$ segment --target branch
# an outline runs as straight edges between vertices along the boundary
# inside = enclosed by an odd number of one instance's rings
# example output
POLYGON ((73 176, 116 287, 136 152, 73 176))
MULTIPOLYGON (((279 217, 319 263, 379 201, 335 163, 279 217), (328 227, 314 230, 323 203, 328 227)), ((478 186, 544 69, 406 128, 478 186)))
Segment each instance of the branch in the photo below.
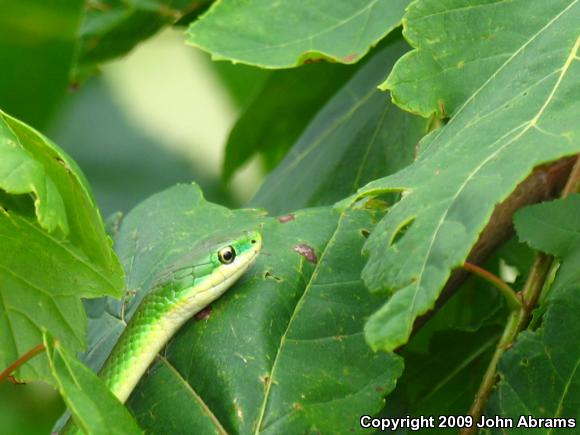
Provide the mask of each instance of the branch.
MULTIPOLYGON (((521 331, 526 328, 539 299, 546 280, 553 263, 553 257, 539 252, 537 255, 523 290, 521 309, 517 311, 513 311, 508 318, 504 331, 486 371, 469 413, 473 418, 474 423, 478 421, 483 413, 489 396, 497 380, 497 365, 506 350, 510 348, 521 331)), ((577 191, 580 184, 580 157, 577 157, 561 195, 565 197, 577 191)), ((477 430, 475 423, 471 428, 467 428, 461 431, 462 435, 475 434, 477 430)))

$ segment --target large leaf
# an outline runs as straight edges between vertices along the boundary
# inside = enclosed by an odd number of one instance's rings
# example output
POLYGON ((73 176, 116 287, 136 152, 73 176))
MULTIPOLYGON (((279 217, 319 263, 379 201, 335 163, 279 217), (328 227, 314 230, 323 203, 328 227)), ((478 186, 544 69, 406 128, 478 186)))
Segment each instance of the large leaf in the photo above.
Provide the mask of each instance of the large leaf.
POLYGON ((515 345, 505 353, 498 367, 500 379, 497 388, 491 396, 486 412, 488 416, 499 416, 512 419, 515 426, 509 433, 530 433, 530 428, 522 425, 515 427, 523 419, 529 421, 528 416, 539 418, 563 419, 567 425, 575 421, 576 426, 551 426, 555 421, 546 423, 534 433, 555 433, 554 427, 576 427, 580 418, 580 349, 580 323, 577 316, 580 311, 580 289, 577 285, 554 290, 549 300, 542 327, 535 332, 525 331, 521 333, 515 345))
POLYGON ((347 2, 337 2, 333 0, 319 0, 315 2, 273 2, 269 0, 232 0, 216 2, 209 11, 189 26, 187 42, 210 53, 215 60, 225 59, 270 68, 288 68, 319 59, 325 59, 348 64, 358 61, 370 48, 399 24, 408 0, 351 0, 347 2))
POLYGON ((28 123, 38 128, 44 127, 63 97, 68 87, 70 70, 72 66, 76 43, 76 35, 81 20, 83 0, 3 0, 0 4, 0 97, 0 109, 8 112, 28 123))
MULTIPOLYGON (((549 38, 545 40, 547 28, 556 29, 563 25, 573 31, 576 0, 522 0, 508 1, 486 0, 423 0, 413 2, 407 10, 404 20, 404 34, 408 42, 417 49, 410 52, 399 61, 381 88, 391 90, 393 100, 403 108, 427 117, 436 112, 440 116, 451 114, 506 63, 510 63, 517 56, 533 56, 527 47, 538 37, 542 37, 544 44, 558 45, 558 35, 552 31, 549 38)), ((526 81, 526 73, 523 69, 519 74, 511 77, 515 82, 526 81)))
MULTIPOLYGON (((111 248, 111 242, 105 233, 99 213, 80 171, 67 156, 44 136, 0 111, 0 241, 0 367, 4 367, 42 341, 41 329, 46 329, 70 349, 79 350, 84 346, 86 326, 85 316, 79 296, 119 295, 123 284, 122 268, 111 248)), ((46 374, 46 360, 36 359, 21 370, 21 376, 28 379, 46 374)))
MULTIPOLYGON (((316 63, 299 68, 272 72, 260 92, 245 110, 230 133, 226 147, 223 173, 226 181, 256 153, 260 153, 263 157, 266 168, 271 170, 277 165, 320 108, 355 71, 355 67, 328 63, 316 63)), ((216 65, 229 65, 226 63, 216 63, 216 65)))
POLYGON ((116 57, 124 55, 140 42, 156 33, 160 29, 165 26, 176 22, 185 15, 194 18, 196 11, 206 5, 210 0, 193 1, 189 0, 135 0, 131 1, 107 0, 87 1, 84 17, 80 31, 80 44, 75 74, 75 80, 82 80, 89 74, 101 63, 116 57))
POLYGON ((423 151, 415 163, 396 174, 373 182, 359 190, 355 198, 379 195, 392 191, 404 191, 403 197, 377 226, 365 246, 370 256, 362 277, 373 292, 393 291, 392 297, 369 321, 366 328, 367 338, 372 347, 393 350, 407 341, 415 319, 432 308, 452 270, 462 264, 492 214, 495 205, 503 200, 530 174, 534 167, 580 151, 579 131, 580 93, 578 50, 580 44, 577 23, 580 19, 580 1, 575 4, 521 46, 468 101, 446 126, 428 136, 421 144, 423 151))
POLYGON ((142 433, 128 411, 118 400, 101 380, 92 371, 82 364, 61 345, 58 341, 54 341, 49 335, 45 333, 44 342, 51 371, 59 391, 73 415, 75 423, 86 433, 95 434, 138 434, 142 433))
POLYGON ((356 74, 325 106, 313 120, 282 162, 266 179, 250 204, 267 208, 272 213, 281 213, 307 206, 330 204, 354 192, 357 188, 374 179, 397 171, 410 163, 413 159, 416 143, 427 131, 427 121, 402 111, 388 101, 376 87, 407 47, 400 39, 388 45, 385 49, 378 52, 356 74))
MULTIPOLYGON (((382 406, 384 395, 391 390, 402 369, 400 357, 390 354, 374 354, 365 344, 362 333, 363 322, 378 301, 365 290, 359 276, 363 260, 358 254, 364 238, 363 231, 372 228, 374 211, 350 211, 340 216, 328 208, 301 211, 281 221, 266 217, 254 210, 233 211, 205 202, 196 186, 178 186, 151 198, 132 211, 123 222, 117 241, 120 255, 127 267, 129 288, 137 290, 137 296, 127 303, 124 312, 130 316, 156 272, 169 264, 200 237, 222 227, 232 230, 262 226, 264 247, 256 265, 208 311, 185 325, 138 386, 128 403, 144 430, 199 433, 248 432, 295 433, 316 429, 326 433, 359 431, 358 418, 361 413, 377 413, 382 406)), ((122 329, 122 306, 111 300, 90 304, 92 347, 88 358, 95 368, 99 366, 122 329)))

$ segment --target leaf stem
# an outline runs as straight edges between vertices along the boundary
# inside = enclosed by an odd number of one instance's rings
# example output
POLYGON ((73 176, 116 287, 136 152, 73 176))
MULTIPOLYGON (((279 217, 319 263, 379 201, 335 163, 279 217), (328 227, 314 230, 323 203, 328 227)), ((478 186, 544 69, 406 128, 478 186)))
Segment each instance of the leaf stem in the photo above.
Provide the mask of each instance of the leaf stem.
POLYGON ((511 311, 521 309, 522 304, 515 291, 506 283, 500 278, 494 274, 472 263, 464 262, 463 268, 489 282, 497 288, 505 299, 511 311))
MULTIPOLYGON (((526 327, 544 284, 552 263, 552 257, 542 254, 538 254, 532 268, 522 292, 522 297, 523 303, 520 304, 520 309, 512 311, 508 318, 504 331, 493 356, 489 364, 469 413, 473 418, 475 424, 481 417, 491 390, 496 382, 497 375, 496 371, 498 362, 506 350, 510 348, 520 331, 526 327)), ((461 433, 465 435, 470 434, 474 434, 478 431, 474 424, 471 428, 464 429, 461 433)))
POLYGON ((0 374, 0 383, 5 379, 10 377, 11 373, 27 362, 45 349, 44 344, 40 343, 20 357, 10 365, 2 372, 0 374))

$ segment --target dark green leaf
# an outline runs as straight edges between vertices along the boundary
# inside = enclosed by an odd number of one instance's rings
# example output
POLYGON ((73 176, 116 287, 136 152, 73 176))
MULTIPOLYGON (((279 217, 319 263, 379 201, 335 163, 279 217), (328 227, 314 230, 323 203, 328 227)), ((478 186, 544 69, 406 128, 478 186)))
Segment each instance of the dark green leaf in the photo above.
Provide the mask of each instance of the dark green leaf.
MULTIPOLYGON (((564 419, 569 424, 571 419, 575 419, 576 431, 580 420, 580 347, 580 323, 577 318, 580 311, 580 288, 576 285, 555 290, 550 296, 542 327, 534 332, 525 331, 521 333, 515 345, 505 353, 498 367, 500 378, 497 388, 491 396, 486 412, 487 416, 499 416, 513 419, 514 427, 509 433, 530 433, 530 428, 523 426, 516 427, 517 423, 529 416, 537 418, 551 418, 564 419)), ((542 429, 536 429, 535 433, 558 433, 565 430, 552 429, 545 422, 542 429)))
POLYGON ((398 25, 409 0, 351 0, 347 2, 337 2, 333 0, 319 0, 315 2, 273 2, 269 0, 232 0, 217 2, 199 19, 189 27, 187 42, 210 53, 215 60, 229 60, 269 68, 287 68, 322 59, 344 63, 354 63, 366 54, 370 48, 398 25))
POLYGON ((68 87, 70 71, 76 46, 76 37, 82 14, 83 0, 3 0, 0 4, 0 109, 8 112, 37 128, 44 127, 53 114, 68 87))
MULTIPOLYGON (((405 359, 405 372, 399 381, 386 412, 395 413, 394 405, 402 406, 404 414, 414 416, 467 415, 473 398, 479 386, 480 381, 502 332, 502 328, 487 326, 475 332, 465 332, 450 330, 437 332, 432 338, 427 352, 419 352, 412 350, 403 350, 402 355, 405 359)), ((457 434, 457 428, 446 432, 457 434)))
POLYGON ((124 55, 140 42, 153 35, 164 26, 177 22, 181 17, 187 14, 192 18, 196 9, 204 7, 210 0, 193 1, 189 0, 135 0, 130 2, 115 0, 87 1, 85 14, 80 31, 80 46, 74 79, 81 82, 96 69, 100 63, 124 55))
MULTIPOLYGON (((399 61, 382 87, 391 91, 393 100, 404 109, 427 117, 434 113, 440 116, 455 113, 456 109, 517 57, 526 58, 536 56, 529 51, 535 40, 540 39, 548 51, 559 44, 559 36, 553 29, 561 29, 572 32, 576 31, 577 2, 573 0, 524 0, 508 1, 486 0, 423 0, 412 3, 405 15, 403 32, 408 42, 415 48, 399 61), (517 33, 513 30, 517 22, 517 33)), ((527 81, 529 72, 534 72, 532 67, 528 70, 521 70, 511 76, 511 80, 518 86, 527 81)), ((545 58, 552 71, 561 66, 558 56, 545 58)))
POLYGON ((93 435, 120 434, 138 434, 142 432, 128 411, 111 392, 107 387, 92 371, 82 364, 63 347, 58 341, 54 341, 51 337, 45 334, 44 342, 51 372, 58 389, 72 413, 76 424, 86 433, 93 435))
POLYGON ((250 204, 267 208, 272 213, 281 213, 307 206, 331 204, 353 192, 360 186, 378 177, 395 172, 411 162, 415 152, 415 145, 427 130, 427 121, 400 110, 386 99, 376 86, 407 47, 402 41, 397 41, 377 53, 326 105, 313 120, 283 161, 267 178, 250 204))
POLYGON ((576 24, 580 19, 580 2, 548 25, 494 73, 493 77, 471 97, 446 126, 430 134, 421 144, 423 151, 415 163, 396 174, 371 183, 357 193, 356 198, 378 195, 393 191, 403 191, 403 198, 377 226, 365 246, 371 257, 362 275, 371 290, 395 292, 388 302, 370 319, 366 329, 367 338, 374 349, 393 350, 407 341, 415 319, 432 308, 452 270, 462 264, 491 216, 495 205, 503 200, 539 165, 580 151, 580 142, 573 139, 580 132, 580 82, 576 78, 580 72, 577 58, 580 45, 576 24))
MULTIPOLYGON (((130 316, 156 272, 167 266, 198 238, 219 228, 239 229, 262 226, 265 245, 256 265, 199 320, 194 319, 184 326, 137 388, 128 403, 143 428, 150 431, 192 432, 197 433, 242 432, 299 433, 309 429, 337 433, 359 431, 358 418, 361 413, 377 413, 382 406, 383 396, 391 391, 402 368, 400 357, 390 354, 373 354, 364 341, 361 328, 378 301, 365 290, 359 276, 363 261, 358 253, 364 240, 363 230, 370 231, 375 220, 371 211, 352 211, 340 215, 327 208, 299 211, 281 222, 252 210, 233 211, 205 202, 196 186, 179 186, 148 199, 124 219, 117 240, 119 253, 128 269, 128 288, 140 291, 123 312, 130 316)), ((99 366, 123 328, 121 305, 111 300, 91 301, 89 309, 92 346, 89 355, 93 368, 99 366)))
POLYGON ((267 169, 271 170, 277 165, 319 109, 355 71, 355 67, 326 63, 316 63, 296 69, 276 71, 271 74, 261 91, 243 113, 230 134, 226 147, 226 154, 224 164, 224 176, 227 181, 233 174, 257 152, 263 155, 267 169))
MULTIPOLYGON (((41 329, 47 329, 67 347, 76 350, 82 349, 85 342, 86 321, 79 296, 92 297, 106 295, 120 295, 123 284, 123 272, 104 229, 103 223, 82 174, 73 161, 44 136, 22 123, 0 112, 0 247, 0 367, 4 367, 42 341, 41 329)), ((26 379, 46 376, 46 360, 36 359, 21 370, 20 376, 26 379)))

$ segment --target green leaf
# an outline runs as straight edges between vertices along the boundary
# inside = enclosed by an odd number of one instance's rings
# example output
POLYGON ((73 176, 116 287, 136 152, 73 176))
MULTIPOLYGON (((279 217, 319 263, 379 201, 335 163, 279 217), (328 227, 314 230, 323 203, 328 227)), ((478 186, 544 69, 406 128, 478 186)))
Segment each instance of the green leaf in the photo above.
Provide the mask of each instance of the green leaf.
POLYGON ((193 2, 189 0, 135 0, 130 2, 115 0, 99 0, 87 2, 85 14, 80 31, 80 47, 74 77, 74 81, 82 81, 95 71, 100 63, 119 57, 127 53, 143 40, 153 35, 163 27, 175 23, 186 14, 193 19, 195 10, 203 7, 208 4, 210 0, 202 0, 193 2))
MULTIPOLYGON (((552 1, 536 0, 499 1, 495 0, 424 0, 413 2, 407 10, 403 22, 405 39, 415 48, 399 61, 381 88, 391 91, 393 101, 404 109, 428 117, 433 114, 443 117, 454 113, 467 99, 515 58, 533 56, 529 48, 539 36, 548 47, 559 45, 559 36, 553 32, 547 41, 545 37, 548 29, 557 29, 563 26, 569 31, 575 31, 574 17, 577 6, 575 0, 556 0, 552 1), (517 23, 517 33, 514 33, 514 23, 517 23)), ((552 71, 561 66, 557 56, 546 59, 552 71)), ((527 73, 523 70, 511 78, 517 83, 525 82, 527 73)))
MULTIPOLYGON (((383 405, 383 396, 393 389, 402 368, 402 360, 394 354, 375 354, 365 344, 362 332, 364 321, 378 301, 365 290, 359 275, 364 260, 359 254, 365 233, 375 224, 374 213, 368 210, 350 211, 340 215, 328 208, 299 211, 281 221, 267 217, 255 210, 231 210, 205 202, 197 186, 177 186, 142 203, 124 219, 117 240, 119 253, 128 269, 128 287, 137 291, 137 296, 126 304, 124 313, 130 316, 155 274, 173 261, 198 238, 220 228, 236 229, 262 227, 264 248, 255 266, 202 316, 187 323, 157 359, 130 399, 128 405, 144 429, 153 432, 161 431, 206 433, 241 432, 298 433, 310 430, 337 433, 359 431, 358 418, 361 413, 377 413, 383 405)), ((91 347, 88 358, 95 369, 101 364, 122 329, 122 305, 111 300, 91 301, 91 347)))
MULTIPOLYGON (((510 418, 514 421, 514 428, 509 433, 530 433, 529 427, 521 426, 517 428, 515 426, 523 417, 575 419, 577 426, 580 417, 580 373, 577 369, 580 364, 580 323, 577 316, 580 311, 580 287, 576 286, 561 288, 551 294, 542 327, 535 332, 525 331, 520 334, 515 345, 505 353, 500 362, 498 369, 500 380, 489 401, 486 412, 488 416, 498 415, 502 417, 510 418)), ((545 425, 534 433, 555 433, 554 429, 545 425)))
POLYGON ((580 19, 580 2, 576 4, 540 32, 495 72, 492 78, 482 86, 456 114, 446 126, 430 134, 421 143, 422 152, 415 163, 396 174, 373 182, 358 191, 354 199, 403 190, 403 197, 377 226, 364 247, 370 256, 362 276, 370 289, 376 292, 390 291, 394 295, 367 323, 366 336, 373 349, 392 350, 407 342, 415 319, 432 308, 452 270, 462 264, 491 216, 495 205, 503 200, 539 165, 579 152, 580 83, 576 78, 580 72, 577 52, 580 45, 576 24, 580 19))
MULTIPOLYGON (((405 362, 405 372, 398 382, 398 386, 390 399, 390 406, 385 411, 390 414, 395 412, 394 405, 403 406, 405 414, 414 416, 467 415, 473 398, 502 332, 502 328, 497 326, 488 326, 474 332, 468 332, 453 330, 440 331, 433 335, 427 353, 406 349, 402 352, 405 362)), ((458 429, 446 432, 456 434, 458 429)), ((442 428, 437 431, 445 434, 442 428)))
POLYGON ((60 393, 73 415, 75 423, 86 433, 95 434, 141 434, 142 432, 128 411, 110 391, 106 385, 89 369, 82 364, 63 347, 58 341, 54 341, 49 335, 45 333, 44 342, 51 372, 60 393))
POLYGON ((354 63, 366 54, 369 49, 398 25, 409 0, 353 0, 346 2, 338 2, 331 0, 319 0, 315 2, 274 2, 267 0, 232 0, 215 2, 209 11, 189 26, 187 42, 210 53, 215 60, 229 60, 269 68, 286 68, 321 59, 345 63, 354 63))
MULTIPOLYGON (((260 92, 246 109, 233 128, 227 141, 223 173, 225 179, 227 180, 256 153, 260 153, 264 158, 267 169, 271 170, 277 165, 320 108, 355 71, 355 67, 325 63, 316 63, 295 69, 272 72, 260 92), (318 85, 313 88, 312 83, 318 85)), ((216 65, 229 65, 224 63, 216 63, 216 65)))
MULTIPOLYGON (((479 277, 471 277, 458 290, 416 333, 400 352, 405 361, 405 370, 402 377, 397 381, 397 387, 390 397, 386 409, 381 413, 391 417, 408 415, 415 416, 467 415, 473 399, 504 327, 506 318, 509 313, 498 290, 479 277)), ((483 266, 488 270, 497 269, 497 258, 492 258, 483 266)), ((458 434, 456 428, 445 431, 439 427, 438 432, 458 434)))
MULTIPOLYGON (((71 350, 81 350, 85 343, 86 321, 80 298, 107 295, 120 295, 123 284, 123 271, 111 247, 111 241, 105 233, 102 221, 81 172, 70 158, 44 136, 0 111, 0 246, 0 367, 5 367, 41 341, 43 328, 47 330, 71 350)), ((26 380, 47 376, 46 360, 36 359, 21 369, 20 376, 26 380)))
POLYGON ((272 213, 277 214, 312 205, 328 205, 350 194, 369 181, 396 171, 412 162, 417 142, 427 131, 427 121, 402 111, 385 99, 383 93, 377 90, 376 86, 407 47, 400 39, 378 52, 355 75, 320 111, 282 162, 266 179, 250 204, 267 208, 272 213))
POLYGON ((552 255, 560 259, 561 263, 552 286, 552 291, 558 288, 574 285, 580 280, 580 272, 578 268, 580 261, 580 223, 577 218, 580 213, 580 194, 575 194, 565 198, 527 207, 519 211, 514 218, 514 222, 519 238, 535 249, 552 255))
POLYGON ((530 206, 518 211, 514 217, 514 223, 520 240, 527 243, 533 248, 561 258, 568 256, 574 251, 580 248, 580 221, 576 218, 580 213, 580 194, 574 194, 565 198, 530 206))
POLYGON ((82 14, 83 0, 2 0, 0 8, 0 72, 0 109, 8 112, 38 128, 44 127, 53 115, 68 88, 70 72, 76 47, 76 37, 82 14))

